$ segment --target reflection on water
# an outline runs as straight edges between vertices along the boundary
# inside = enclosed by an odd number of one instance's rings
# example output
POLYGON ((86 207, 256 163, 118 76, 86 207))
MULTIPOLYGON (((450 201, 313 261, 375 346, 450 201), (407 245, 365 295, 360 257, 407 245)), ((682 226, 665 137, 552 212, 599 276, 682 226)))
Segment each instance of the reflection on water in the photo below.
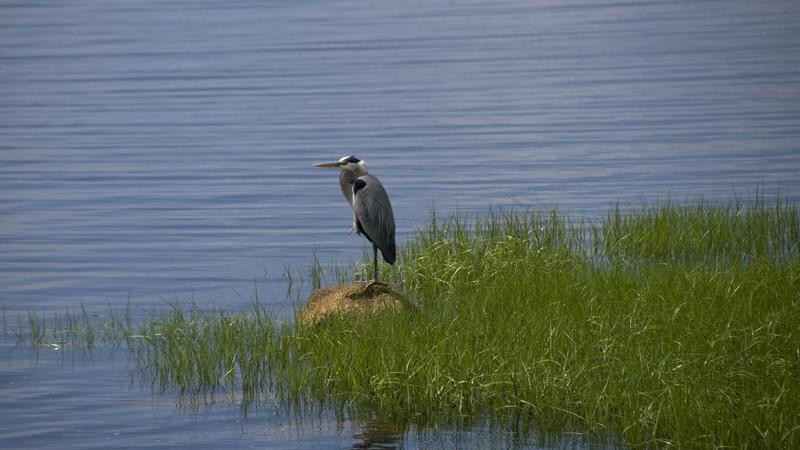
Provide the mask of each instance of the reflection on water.
POLYGON ((468 449, 503 448, 581 448, 588 442, 575 434, 559 436, 538 436, 531 430, 521 432, 480 422, 460 424, 456 423, 420 426, 378 416, 357 419, 345 417, 326 406, 317 404, 287 404, 268 391, 246 393, 235 387, 213 391, 193 392, 151 385, 127 365, 125 353, 99 350, 92 351, 15 348, 7 343, 0 347, 0 386, 5 394, 0 397, 1 443, 15 442, 13 448, 22 450, 49 447, 67 449, 104 449, 117 448, 158 449, 166 447, 210 448, 318 449, 383 449, 450 448, 468 449))
POLYGON ((407 428, 398 426, 392 422, 373 421, 369 421, 361 425, 362 431, 358 434, 353 435, 353 438, 359 440, 351 448, 354 450, 365 450, 369 449, 376 450, 388 450, 401 448, 402 438, 407 433, 407 428))

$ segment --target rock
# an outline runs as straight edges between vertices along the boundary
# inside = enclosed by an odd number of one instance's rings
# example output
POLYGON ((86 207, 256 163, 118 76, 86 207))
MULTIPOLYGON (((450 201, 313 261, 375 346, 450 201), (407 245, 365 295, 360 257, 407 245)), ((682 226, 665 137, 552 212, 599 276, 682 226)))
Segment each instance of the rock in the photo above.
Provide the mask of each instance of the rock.
POLYGON ((359 317, 369 314, 378 314, 386 312, 398 312, 402 310, 417 310, 417 306, 402 293, 386 283, 378 282, 369 283, 365 282, 354 282, 349 284, 330 286, 314 290, 309 298, 306 306, 300 314, 299 321, 301 326, 308 327, 316 325, 335 315, 355 317, 359 317))

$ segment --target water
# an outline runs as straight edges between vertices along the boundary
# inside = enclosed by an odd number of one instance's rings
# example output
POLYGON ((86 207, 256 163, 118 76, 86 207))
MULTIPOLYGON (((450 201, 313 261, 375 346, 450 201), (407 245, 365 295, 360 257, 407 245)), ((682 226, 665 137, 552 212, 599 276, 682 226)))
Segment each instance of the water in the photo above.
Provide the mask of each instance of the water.
MULTIPOLYGON (((175 392, 160 394, 151 392, 149 388, 131 387, 128 373, 107 363, 114 358, 107 354, 78 355, 58 352, 40 352, 32 363, 30 354, 19 355, 4 350, 4 362, 0 377, 3 394, 0 403, 4 420, 0 438, 4 448, 27 449, 49 448, 72 449, 155 449, 172 447, 183 448, 257 448, 278 449, 349 448, 365 441, 359 430, 344 426, 331 417, 308 417, 301 422, 277 410, 273 401, 261 400, 260 410, 245 414, 236 405, 241 399, 230 396, 182 398, 175 392), (91 387, 85 386, 90 379, 91 387)), ((391 444, 397 444, 402 438, 397 434, 382 435, 391 444)))
MULTIPOLYGON (((256 294, 277 309, 287 308, 285 269, 307 266, 315 253, 324 264, 347 263, 361 257, 362 241, 346 234, 351 219, 333 173, 310 167, 314 163, 356 153, 381 178, 393 201, 400 244, 436 210, 445 214, 516 204, 536 208, 557 206, 589 216, 601 215, 617 201, 634 204, 668 196, 720 198, 760 191, 800 200, 800 5, 794 0, 625 2, 425 1, 227 2, 163 0, 123 4, 107 0, 66 2, 0 2, 0 303, 10 317, 27 310, 60 311, 85 305, 91 312, 129 302, 139 311, 176 299, 239 309, 256 294)), ((110 437, 120 447, 159 446, 152 441, 193 432, 162 426, 165 416, 202 432, 196 440, 176 438, 169 445, 197 447, 230 438, 242 446, 264 446, 263 438, 281 427, 263 414, 269 432, 251 440, 222 405, 206 408, 211 422, 199 421, 130 384, 123 364, 98 356, 93 369, 52 369, 52 362, 24 363, 30 359, 13 350, 0 358, 1 423, 10 424, 21 404, 39 410, 39 415, 13 419, 36 428, 31 432, 0 431, 1 447, 43 447, 58 431, 86 421, 85 436, 105 437, 98 414, 132 424, 139 430, 110 437)), ((288 433, 277 447, 348 447, 353 437, 333 427, 331 432, 311 433, 311 441, 288 433)), ((89 439, 75 438, 74 446, 90 446, 89 439)))

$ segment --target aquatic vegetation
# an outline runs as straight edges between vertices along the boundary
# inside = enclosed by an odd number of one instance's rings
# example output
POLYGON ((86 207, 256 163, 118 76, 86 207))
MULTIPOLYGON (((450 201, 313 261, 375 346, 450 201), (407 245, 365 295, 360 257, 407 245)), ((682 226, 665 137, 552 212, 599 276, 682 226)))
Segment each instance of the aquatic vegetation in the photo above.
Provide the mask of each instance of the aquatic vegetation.
MULTIPOLYGON (((499 211, 472 218, 435 218, 403 247, 397 267, 383 266, 382 278, 397 284, 419 304, 421 313, 380 316, 359 320, 332 320, 315 328, 303 328, 277 321, 256 302, 249 311, 226 313, 176 307, 136 326, 119 319, 109 326, 82 319, 73 327, 106 339, 125 339, 140 379, 159 387, 193 391, 240 388, 246 394, 270 389, 288 405, 325 404, 351 416, 374 414, 423 427, 446 421, 461 423, 487 420, 499 428, 557 438, 563 432, 584 434, 598 441, 630 447, 707 448, 711 447, 794 448, 800 445, 800 331, 800 207, 779 200, 769 205, 761 197, 754 201, 667 203, 626 210, 617 208, 599 222, 571 221, 557 211, 499 211)), ((30 340, 40 346, 43 339, 41 319, 31 319, 30 340)), ((368 258, 357 270, 370 270, 368 258)))
POLYGON ((406 246, 396 280, 415 296, 428 315, 403 321, 379 319, 356 325, 341 322, 309 338, 304 348, 317 377, 313 383, 352 401, 373 405, 405 419, 425 422, 443 416, 471 416, 485 410, 546 431, 573 430, 620 438, 626 446, 735 447, 794 447, 800 440, 796 411, 800 403, 800 336, 796 330, 800 314, 800 260, 797 205, 767 205, 760 199, 747 205, 736 200, 724 206, 701 201, 684 205, 670 203, 626 211, 618 209, 598 224, 570 223, 560 214, 502 212, 468 221, 456 218, 434 221, 406 246))
POLYGON ((602 228, 602 238, 596 241, 604 246, 603 251, 612 256, 659 260, 669 263, 674 262, 723 262, 727 264, 746 263, 765 258, 775 262, 800 258, 800 217, 797 206, 785 203, 778 196, 772 204, 767 204, 762 196, 757 195, 752 201, 746 202, 736 199, 724 206, 701 200, 685 204, 670 200, 624 212, 618 207, 608 214, 602 228))

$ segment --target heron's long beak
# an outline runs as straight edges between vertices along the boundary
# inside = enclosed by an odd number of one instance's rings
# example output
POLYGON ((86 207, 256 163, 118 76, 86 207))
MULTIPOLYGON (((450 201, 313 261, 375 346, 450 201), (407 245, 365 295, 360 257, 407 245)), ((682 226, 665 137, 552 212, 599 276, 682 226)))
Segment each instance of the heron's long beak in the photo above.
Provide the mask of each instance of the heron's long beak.
POLYGON ((318 163, 314 164, 314 167, 325 168, 337 168, 341 167, 343 163, 339 161, 331 163, 318 163))

